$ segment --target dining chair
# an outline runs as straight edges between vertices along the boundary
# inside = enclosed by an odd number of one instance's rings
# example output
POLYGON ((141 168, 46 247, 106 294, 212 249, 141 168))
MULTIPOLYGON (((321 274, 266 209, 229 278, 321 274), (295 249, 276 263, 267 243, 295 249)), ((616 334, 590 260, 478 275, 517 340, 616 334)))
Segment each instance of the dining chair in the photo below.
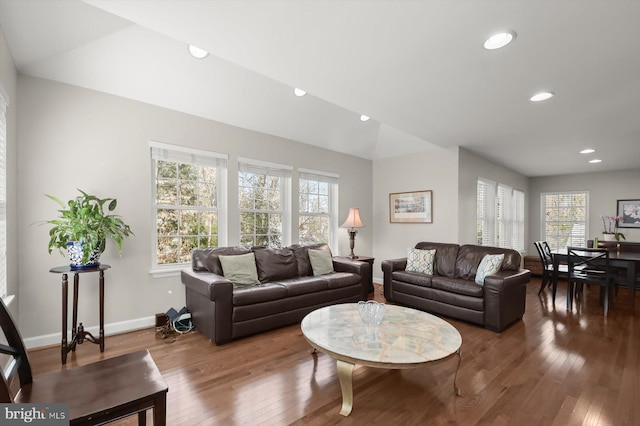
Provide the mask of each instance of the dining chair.
MULTIPOLYGON (((536 241, 534 243, 542 264, 542 282, 538 294, 539 296, 545 287, 552 286, 552 291, 552 298, 555 302, 556 288, 552 285, 553 279, 553 259, 550 247, 546 241, 536 241)), ((558 276, 567 278, 568 268, 566 264, 560 264, 558 268, 558 276)))
POLYGON ((169 389, 147 349, 111 358, 90 364, 41 374, 33 375, 24 343, 12 317, 3 301, 0 299, 0 324, 6 344, 0 344, 0 352, 4 362, 0 368, 0 403, 41 404, 68 404, 69 425, 92 425, 108 423, 137 413, 139 425, 146 425, 146 410, 153 409, 153 425, 158 426, 166 425, 166 394, 169 389))
POLYGON ((604 310, 604 315, 607 317, 610 305, 613 309, 613 297, 614 279, 612 274, 609 259, 609 251, 605 248, 567 247, 567 255, 568 271, 567 308, 570 309, 573 301, 574 293, 578 302, 581 301, 583 286, 585 284, 592 284, 600 286, 600 303, 604 310))

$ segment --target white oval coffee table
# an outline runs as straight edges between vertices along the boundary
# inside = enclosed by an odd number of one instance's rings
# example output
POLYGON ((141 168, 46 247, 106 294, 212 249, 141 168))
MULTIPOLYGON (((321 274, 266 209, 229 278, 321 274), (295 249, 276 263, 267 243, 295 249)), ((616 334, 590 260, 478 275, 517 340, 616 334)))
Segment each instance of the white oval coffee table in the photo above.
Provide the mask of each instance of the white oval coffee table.
POLYGON ((302 333, 313 348, 324 353, 337 360, 337 370, 342 390, 343 402, 340 414, 347 417, 351 412, 353 407, 352 373, 356 364, 375 368, 402 369, 416 368, 446 360, 450 357, 456 355, 458 360, 454 381, 454 391, 456 396, 461 394, 456 382, 461 359, 460 349, 462 341, 461 335, 452 325, 437 317, 427 313, 409 308, 387 304, 384 317, 380 325, 372 329, 367 327, 361 319, 356 304, 350 303, 330 306, 318 309, 305 316, 301 323, 302 333))

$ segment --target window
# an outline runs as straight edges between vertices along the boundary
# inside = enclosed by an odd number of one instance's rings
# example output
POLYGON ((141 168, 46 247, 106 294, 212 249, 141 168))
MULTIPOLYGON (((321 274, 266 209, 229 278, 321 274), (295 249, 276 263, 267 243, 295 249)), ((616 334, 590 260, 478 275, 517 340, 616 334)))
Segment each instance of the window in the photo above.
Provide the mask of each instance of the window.
POLYGON ((238 168, 238 197, 240 216, 240 244, 247 246, 266 246, 278 247, 290 244, 290 215, 291 183, 292 167, 240 158, 238 168))
POLYGON ((578 246, 585 247, 587 231, 589 193, 585 191, 577 192, 563 192, 545 193, 541 194, 542 223, 541 228, 542 238, 547 241, 552 250, 557 250, 569 246, 578 246))
POLYGON ((299 243, 323 242, 332 247, 337 247, 337 197, 339 176, 315 171, 299 169, 299 243))
POLYGON ((153 185, 154 215, 155 230, 154 236, 152 269, 161 270, 190 262, 192 249, 203 247, 214 247, 226 245, 226 181, 227 159, 225 155, 152 142, 151 147, 153 185))
POLYGON ((7 100, 0 87, 0 297, 7 296, 6 253, 6 248, 7 244, 6 239, 7 234, 6 231, 6 114, 7 100))
POLYGON ((509 248, 520 251, 524 251, 524 192, 515 190, 508 186, 488 180, 479 178, 477 184, 477 241, 479 245, 509 248))

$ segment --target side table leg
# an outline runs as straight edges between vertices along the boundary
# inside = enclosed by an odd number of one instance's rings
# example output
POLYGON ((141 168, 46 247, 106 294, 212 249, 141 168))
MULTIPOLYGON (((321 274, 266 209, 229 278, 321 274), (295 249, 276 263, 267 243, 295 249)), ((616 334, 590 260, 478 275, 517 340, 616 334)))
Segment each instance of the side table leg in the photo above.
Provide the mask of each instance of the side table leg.
POLYGON ((340 415, 347 416, 351 413, 353 405, 353 387, 352 380, 353 370, 355 366, 354 364, 338 360, 337 361, 337 367, 338 375, 341 386, 343 401, 340 415))
POLYGON ((99 323, 99 334, 100 348, 100 352, 104 352, 105 347, 104 326, 104 271, 100 269, 99 276, 99 302, 100 306, 99 307, 100 314, 99 323))
POLYGON ((68 290, 68 279, 67 274, 62 274, 62 331, 61 354, 61 360, 63 365, 66 364, 67 352, 67 326, 68 290))
POLYGON ((78 338, 77 340, 78 329, 77 325, 78 311, 79 275, 77 272, 74 274, 73 295, 72 320, 72 338, 71 349, 75 352, 78 338))

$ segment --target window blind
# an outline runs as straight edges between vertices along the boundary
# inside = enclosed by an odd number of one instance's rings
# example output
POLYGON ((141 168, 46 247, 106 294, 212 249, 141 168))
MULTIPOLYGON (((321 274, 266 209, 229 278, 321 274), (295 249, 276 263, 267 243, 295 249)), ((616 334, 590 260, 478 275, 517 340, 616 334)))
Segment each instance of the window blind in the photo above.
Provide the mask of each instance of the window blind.
POLYGON ((304 169, 299 169, 299 179, 314 180, 314 181, 323 182, 331 184, 339 184, 339 175, 337 175, 310 170, 304 169))
POLYGON ((222 166, 226 167, 228 156, 224 154, 221 154, 166 144, 150 142, 152 159, 157 160, 202 166, 209 167, 217 167, 222 166))
POLYGON ((495 216, 496 194, 495 189, 496 183, 485 179, 478 179, 477 186, 477 204, 478 236, 478 243, 485 246, 491 246, 495 244, 495 238, 496 234, 495 225, 495 216))
POLYGON ((7 280, 6 265, 7 255, 6 251, 7 245, 6 236, 7 238, 6 225, 6 127, 6 109, 8 104, 6 99, 0 89, 0 297, 7 296, 7 280))

